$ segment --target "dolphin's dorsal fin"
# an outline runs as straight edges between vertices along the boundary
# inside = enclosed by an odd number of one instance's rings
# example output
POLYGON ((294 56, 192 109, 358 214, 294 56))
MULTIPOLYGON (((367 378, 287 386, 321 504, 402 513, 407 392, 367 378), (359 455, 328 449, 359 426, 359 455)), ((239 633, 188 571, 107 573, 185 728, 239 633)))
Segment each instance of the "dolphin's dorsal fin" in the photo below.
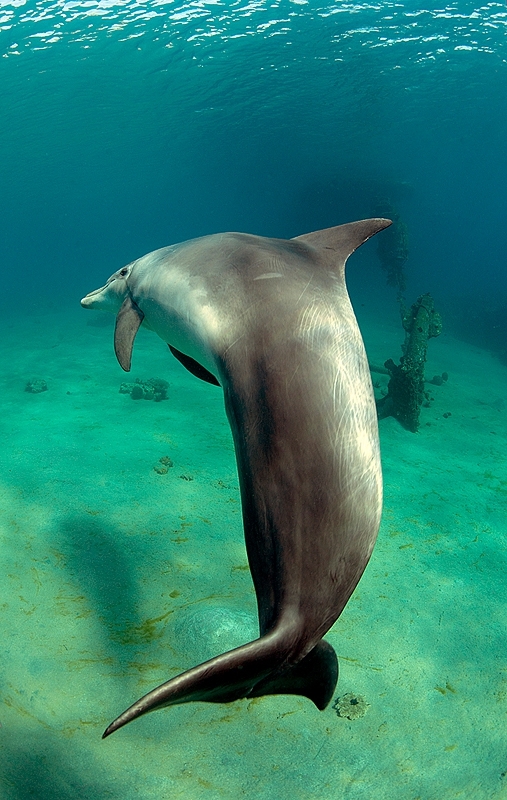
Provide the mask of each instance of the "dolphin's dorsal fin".
POLYGON ((316 231, 296 237, 292 240, 303 242, 317 249, 332 251, 333 262, 344 264, 347 259, 355 250, 372 236, 392 224, 392 220, 380 218, 371 218, 316 231))
POLYGON ((192 374, 196 377, 213 385, 220 386, 220 384, 214 375, 194 359, 186 355, 169 344, 168 346, 171 352, 178 361, 192 374))
POLYGON ((131 367, 132 350, 135 337, 140 326, 144 318, 144 314, 129 295, 124 301, 117 315, 114 337, 114 347, 117 360, 124 371, 129 372, 131 367))

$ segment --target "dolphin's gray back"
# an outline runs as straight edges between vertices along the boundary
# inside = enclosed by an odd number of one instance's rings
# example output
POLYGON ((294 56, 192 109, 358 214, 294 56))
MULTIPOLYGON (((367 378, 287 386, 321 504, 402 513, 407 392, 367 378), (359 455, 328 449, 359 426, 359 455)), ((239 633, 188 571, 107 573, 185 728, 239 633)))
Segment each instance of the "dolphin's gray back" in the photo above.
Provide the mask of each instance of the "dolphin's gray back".
MULTIPOLYGON (((261 633, 271 629, 283 616, 300 619, 302 635, 297 648, 310 649, 337 619, 358 582, 373 548, 380 519, 382 490, 377 421, 368 365, 363 343, 345 286, 343 268, 331 269, 326 253, 298 251, 292 242, 289 262, 268 263, 284 277, 253 279, 245 287, 250 303, 243 303, 243 322, 249 334, 230 339, 219 350, 218 365, 238 460, 246 543, 259 606, 261 633)), ((268 265, 257 263, 246 270, 266 270, 268 265)))

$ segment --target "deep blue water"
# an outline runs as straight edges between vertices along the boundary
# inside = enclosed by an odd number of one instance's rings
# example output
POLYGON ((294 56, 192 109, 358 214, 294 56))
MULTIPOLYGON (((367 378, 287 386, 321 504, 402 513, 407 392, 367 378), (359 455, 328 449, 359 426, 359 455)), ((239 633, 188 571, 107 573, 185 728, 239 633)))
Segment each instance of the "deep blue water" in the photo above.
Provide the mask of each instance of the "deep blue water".
POLYGON ((448 315, 449 322, 470 330, 473 325, 493 341, 507 296, 504 244, 507 173, 507 89, 506 6, 502 3, 418 3, 216 2, 8 2, 0 1, 3 124, 0 133, 1 208, 4 302, 11 292, 54 300, 75 298, 119 266, 156 247, 207 233, 231 229, 285 237, 371 214, 377 195, 390 197, 410 229, 409 298, 430 290, 448 315))

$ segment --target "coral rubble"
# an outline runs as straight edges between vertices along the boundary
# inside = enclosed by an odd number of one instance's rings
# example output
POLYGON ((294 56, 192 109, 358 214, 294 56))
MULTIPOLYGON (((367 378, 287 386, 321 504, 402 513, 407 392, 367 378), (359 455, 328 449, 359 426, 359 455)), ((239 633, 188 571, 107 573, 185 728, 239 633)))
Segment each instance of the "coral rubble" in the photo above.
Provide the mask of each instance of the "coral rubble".
POLYGON ((125 382, 120 385, 119 393, 130 394, 131 398, 135 400, 141 399, 148 400, 153 400, 157 402, 167 399, 167 394, 169 386, 168 382, 159 378, 153 378, 146 380, 136 378, 134 383, 125 382))
POLYGON ((30 380, 26 383, 25 387, 25 391, 31 393, 35 393, 33 394, 44 392, 48 390, 48 386, 46 381, 42 379, 33 379, 35 380, 30 380))
POLYGON ((169 468, 173 467, 173 462, 168 456, 164 456, 160 458, 158 463, 154 465, 153 469, 156 473, 161 474, 167 474, 169 468))

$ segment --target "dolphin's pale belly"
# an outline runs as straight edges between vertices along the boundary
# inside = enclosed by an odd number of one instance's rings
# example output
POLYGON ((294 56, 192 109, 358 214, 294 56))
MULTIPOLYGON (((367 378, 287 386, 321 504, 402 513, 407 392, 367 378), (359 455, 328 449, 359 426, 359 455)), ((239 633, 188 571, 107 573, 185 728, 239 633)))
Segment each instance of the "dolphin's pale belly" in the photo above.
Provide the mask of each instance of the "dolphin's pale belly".
POLYGON ((209 350, 205 345, 196 327, 191 325, 187 318, 183 318, 170 306, 166 307, 154 306, 141 300, 139 305, 142 309, 147 308, 147 313, 143 322, 147 328, 155 333, 165 342, 199 363, 218 379, 218 375, 216 363, 209 350))

